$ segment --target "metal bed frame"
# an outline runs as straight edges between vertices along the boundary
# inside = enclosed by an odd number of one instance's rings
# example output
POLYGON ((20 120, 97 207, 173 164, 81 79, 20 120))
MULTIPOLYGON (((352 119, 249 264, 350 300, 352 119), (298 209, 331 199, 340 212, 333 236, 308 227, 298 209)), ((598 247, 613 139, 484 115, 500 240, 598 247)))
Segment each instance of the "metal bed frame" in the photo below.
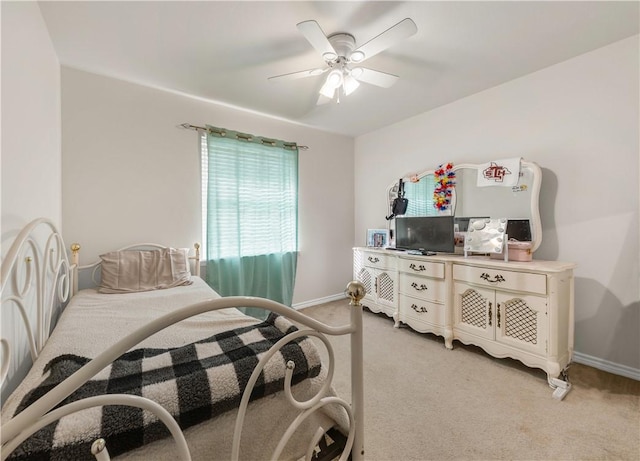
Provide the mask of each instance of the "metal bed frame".
MULTIPOLYGON (((191 460, 188 444, 180 428, 168 411, 155 402, 143 397, 125 394, 107 394, 83 399, 54 409, 63 400, 125 352, 155 333, 177 322, 202 313, 236 306, 259 307, 283 316, 301 325, 300 329, 285 336, 268 351, 255 368, 243 395, 238 412, 232 444, 232 460, 240 459, 239 449, 245 415, 253 387, 268 359, 287 343, 303 336, 318 337, 327 349, 329 357, 327 378, 316 395, 306 401, 296 401, 291 392, 291 381, 295 364, 288 361, 285 377, 284 392, 289 403, 299 412, 280 440, 270 459, 277 459, 296 429, 313 413, 327 405, 339 405, 345 409, 349 420, 349 428, 346 438, 334 432, 332 439, 342 441, 340 459, 362 460, 364 455, 363 424, 364 420, 362 307, 360 301, 364 296, 364 287, 357 282, 350 282, 345 291, 351 299, 350 323, 337 327, 327 325, 291 308, 267 299, 251 297, 227 297, 201 302, 181 308, 150 322, 111 346, 23 411, 2 425, 0 429, 0 453, 2 461, 25 440, 40 429, 64 416, 92 407, 108 405, 120 405, 138 407, 153 413, 168 428, 175 443, 181 460, 191 460), (349 335, 351 340, 351 404, 338 397, 328 395, 334 372, 334 353, 327 336, 349 335)), ((26 333, 31 358, 33 362, 45 346, 51 329, 54 308, 66 303, 78 289, 78 269, 95 267, 91 278, 95 278, 97 263, 81 267, 78 263, 79 244, 72 244, 70 262, 61 236, 52 222, 45 218, 39 218, 26 225, 16 237, 1 265, 1 294, 2 310, 13 308, 18 310, 26 333), (35 308, 35 323, 31 320, 35 308)), ((8 339, 0 338, 1 351, 0 383, 4 383, 8 373, 12 350, 8 339)), ((326 447, 324 432, 321 427, 309 443, 305 459, 318 459, 315 447, 326 447)), ((98 439, 92 444, 91 452, 97 461, 106 461, 110 459, 104 439, 98 439)), ((336 457, 340 452, 334 444, 327 452, 328 460, 336 457)), ((199 247, 196 243, 195 254, 195 275, 199 275, 199 247)), ((144 246, 163 247, 155 244, 142 244, 128 247, 144 246)))

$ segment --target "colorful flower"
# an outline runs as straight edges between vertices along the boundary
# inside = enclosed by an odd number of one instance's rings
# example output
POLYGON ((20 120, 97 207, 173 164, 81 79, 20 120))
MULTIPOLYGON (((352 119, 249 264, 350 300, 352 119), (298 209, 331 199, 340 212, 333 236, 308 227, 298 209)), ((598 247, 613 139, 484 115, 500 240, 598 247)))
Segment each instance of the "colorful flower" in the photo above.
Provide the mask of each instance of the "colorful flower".
POLYGON ((455 173, 452 169, 453 163, 441 164, 434 173, 436 184, 434 191, 434 207, 440 211, 444 211, 448 209, 451 203, 452 192, 455 186, 455 173))

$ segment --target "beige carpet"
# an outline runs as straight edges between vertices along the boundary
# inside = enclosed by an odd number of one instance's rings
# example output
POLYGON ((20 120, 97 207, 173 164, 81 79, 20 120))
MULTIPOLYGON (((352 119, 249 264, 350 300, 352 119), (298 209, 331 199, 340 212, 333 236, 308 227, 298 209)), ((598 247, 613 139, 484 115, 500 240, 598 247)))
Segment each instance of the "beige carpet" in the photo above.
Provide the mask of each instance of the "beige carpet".
MULTIPOLYGON (((454 350, 445 350, 443 338, 434 335, 417 333, 406 326, 395 329, 391 318, 364 310, 365 459, 373 460, 640 460, 640 382, 610 374, 579 364, 572 364, 568 374, 573 388, 563 401, 554 400, 544 372, 528 368, 514 360, 493 358, 478 348, 454 341, 454 350)), ((349 339, 333 338, 332 342, 338 362, 334 386, 340 395, 350 400, 350 371, 344 359, 349 353, 349 339)), ((346 300, 306 308, 302 312, 336 326, 347 322, 350 308, 346 300)))

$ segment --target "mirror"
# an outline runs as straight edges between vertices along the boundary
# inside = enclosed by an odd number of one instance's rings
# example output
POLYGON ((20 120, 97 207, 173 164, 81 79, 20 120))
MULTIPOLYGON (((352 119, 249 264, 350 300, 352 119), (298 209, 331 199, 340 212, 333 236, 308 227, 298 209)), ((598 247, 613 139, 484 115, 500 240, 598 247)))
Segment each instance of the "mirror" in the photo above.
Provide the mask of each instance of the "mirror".
MULTIPOLYGON (((506 218, 512 220, 529 220, 531 231, 532 252, 538 248, 542 239, 542 231, 539 210, 539 196, 541 181, 541 170, 537 164, 521 160, 520 165, 520 175, 517 185, 510 187, 496 186, 478 187, 477 178, 485 164, 455 164, 451 170, 455 173, 455 185, 452 189, 449 203, 438 209, 434 201, 434 191, 437 185, 437 180, 433 170, 427 170, 413 178, 403 178, 405 195, 408 200, 407 210, 404 216, 434 216, 442 214, 452 214, 457 218, 485 217, 490 218, 506 218)), ((392 203, 398 192, 398 181, 388 188, 389 203, 392 203)))

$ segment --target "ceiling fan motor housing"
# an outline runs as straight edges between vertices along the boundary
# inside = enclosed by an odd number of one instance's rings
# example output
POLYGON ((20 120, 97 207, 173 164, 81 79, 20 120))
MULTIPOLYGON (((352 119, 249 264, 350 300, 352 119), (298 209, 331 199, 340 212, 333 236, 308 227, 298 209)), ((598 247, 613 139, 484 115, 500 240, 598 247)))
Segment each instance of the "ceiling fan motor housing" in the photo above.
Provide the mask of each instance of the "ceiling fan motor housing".
POLYGON ((355 39, 353 35, 346 33, 336 33, 330 35, 327 37, 330 43, 333 47, 339 57, 343 57, 349 59, 352 52, 355 48, 355 39))

